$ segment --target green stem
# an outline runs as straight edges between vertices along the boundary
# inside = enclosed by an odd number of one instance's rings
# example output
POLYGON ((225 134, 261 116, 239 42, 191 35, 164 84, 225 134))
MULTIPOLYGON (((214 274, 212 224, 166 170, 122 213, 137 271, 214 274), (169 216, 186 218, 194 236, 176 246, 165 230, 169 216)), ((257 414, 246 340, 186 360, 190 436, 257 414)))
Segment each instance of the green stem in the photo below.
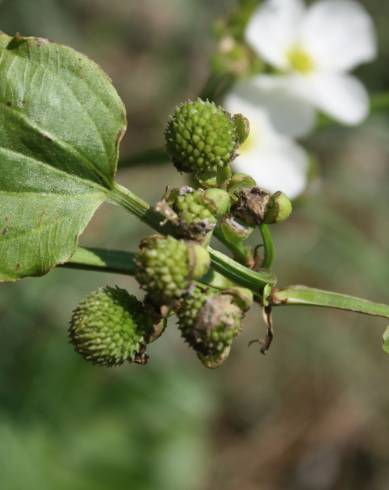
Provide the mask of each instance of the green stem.
MULTIPOLYGON (((210 247, 207 247, 211 257, 211 262, 214 269, 222 274, 229 279, 244 287, 246 287, 259 294, 267 284, 275 285, 276 281, 276 277, 270 272, 266 271, 260 272, 254 272, 218 251, 214 250, 210 247)), ((175 234, 175 228, 168 224, 163 224, 163 217, 149 206, 149 204, 133 193, 124 187, 116 183, 110 194, 110 198, 113 203, 118 204, 124 208, 157 231, 163 234, 175 234)))
POLYGON ((119 169, 137 166, 151 165, 155 164, 168 163, 170 160, 169 156, 163 148, 148 149, 150 150, 141 151, 120 159, 119 164, 119 169))
POLYGON ((204 100, 217 101, 226 93, 233 83, 236 77, 232 74, 219 74, 211 73, 198 97, 204 100))
MULTIPOLYGON (((273 289, 269 303, 274 306, 286 306, 297 305, 323 307, 345 310, 378 317, 389 318, 389 306, 372 302, 364 299, 333 292, 301 286, 293 286, 283 289, 273 289)), ((79 247, 69 261, 61 266, 68 268, 131 275, 135 273, 134 253, 93 248, 83 248, 79 247)), ((220 273, 211 270, 200 282, 218 289, 223 289, 233 286, 220 273)), ((246 283, 242 283, 241 278, 235 277, 242 285, 251 288, 257 279, 256 273, 249 271, 250 275, 246 283)), ((224 258, 219 264, 218 259, 223 255, 217 251, 215 265, 223 274, 226 270, 224 258)), ((247 276, 247 270, 241 265, 242 270, 247 276)))
POLYGON ((212 265, 214 269, 231 280, 242 286, 247 288, 258 294, 262 291, 267 284, 273 285, 276 283, 276 279, 273 273, 267 271, 255 272, 242 265, 218 251, 209 248, 209 253, 210 251, 212 265))
MULTIPOLYGON (((86 248, 78 247, 75 252, 68 262, 59 266, 65 268, 84 270, 99 272, 106 272, 134 276, 136 269, 136 265, 134 259, 137 254, 129 252, 114 250, 110 250, 95 248, 86 248)), ((211 269, 199 282, 218 289, 227 289, 233 287, 234 284, 217 272, 211 269)))
POLYGON ((68 262, 59 266, 67 268, 93 271, 100 272, 106 272, 129 275, 132 276, 135 272, 135 265, 134 261, 135 253, 133 253, 122 251, 117 251, 94 248, 86 248, 78 247, 75 252, 68 262))
POLYGON ((292 286, 284 289, 274 289, 270 299, 271 304, 275 306, 301 305, 308 306, 324 307, 350 311, 363 314, 385 318, 389 318, 389 306, 384 304, 375 303, 367 300, 351 296, 333 292, 301 286, 292 286))
POLYGON ((262 263, 262 267, 266 269, 270 269, 274 261, 275 253, 274 245, 269 227, 265 224, 261 224, 259 227, 263 242, 263 247, 264 255, 262 263))
POLYGON ((242 242, 232 242, 227 240, 224 235, 222 231, 219 227, 216 227, 214 231, 214 236, 222 243, 233 253, 234 259, 243 264, 247 264, 250 257, 250 251, 246 245, 242 242))

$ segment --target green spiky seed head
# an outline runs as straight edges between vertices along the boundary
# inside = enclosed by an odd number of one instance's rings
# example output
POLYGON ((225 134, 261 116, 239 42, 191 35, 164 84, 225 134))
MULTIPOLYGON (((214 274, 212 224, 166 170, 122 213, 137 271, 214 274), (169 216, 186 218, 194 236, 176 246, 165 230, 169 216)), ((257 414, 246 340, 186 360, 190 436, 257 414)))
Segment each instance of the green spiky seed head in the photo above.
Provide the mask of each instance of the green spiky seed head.
POLYGON ((221 189, 208 189, 204 191, 201 189, 195 190, 189 187, 185 187, 180 189, 174 198, 172 205, 182 221, 188 225, 195 225, 201 222, 205 222, 211 225, 215 225, 219 219, 229 211, 231 202, 229 194, 225 191, 221 189))
POLYGON ((165 134, 167 150, 176 167, 180 171, 193 173, 196 178, 207 179, 214 177, 222 169, 230 164, 234 157, 239 143, 239 136, 237 128, 231 115, 212 102, 197 99, 196 101, 189 101, 180 105, 169 119, 165 134))
POLYGON ((231 351, 231 347, 229 344, 222 352, 212 355, 205 356, 197 352, 197 356, 201 362, 204 366, 210 369, 214 369, 218 367, 225 362, 227 358, 228 358, 231 351))
POLYGON ((213 226, 217 223, 217 219, 211 205, 204 198, 205 191, 199 190, 193 190, 193 189, 186 192, 180 193, 177 197, 174 203, 174 209, 177 213, 182 221, 188 225, 195 224, 201 222, 206 222, 213 226))
POLYGON ((185 293, 193 280, 201 278, 208 270, 210 263, 210 258, 206 249, 200 245, 195 243, 176 239, 171 236, 163 237, 159 235, 154 235, 143 240, 140 245, 140 250, 136 258, 136 277, 142 288, 146 290, 151 298, 158 304, 163 305, 169 305, 185 293))
POLYGON ((90 294, 82 300, 72 314, 69 331, 70 340, 76 350, 86 360, 102 366, 117 366, 122 364, 126 361, 144 363, 147 359, 145 353, 145 348, 148 337, 153 327, 153 320, 147 313, 142 303, 122 289, 118 288, 104 287, 90 294))
POLYGON ((238 305, 235 300, 234 294, 227 291, 222 293, 202 289, 197 286, 191 289, 183 300, 177 313, 179 328, 183 337, 194 350, 204 359, 216 359, 220 357, 232 343, 233 339, 237 336, 240 331, 240 326, 243 315, 243 311, 238 305))

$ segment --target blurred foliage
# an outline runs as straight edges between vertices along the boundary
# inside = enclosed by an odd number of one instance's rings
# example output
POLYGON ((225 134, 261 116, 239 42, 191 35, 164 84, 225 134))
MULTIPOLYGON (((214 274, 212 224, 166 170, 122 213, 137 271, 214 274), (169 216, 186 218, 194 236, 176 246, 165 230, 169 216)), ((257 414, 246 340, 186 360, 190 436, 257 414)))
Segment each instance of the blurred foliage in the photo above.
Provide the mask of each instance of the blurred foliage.
MULTIPOLYGON (((1 285, 0 402, 0 488, 6 490, 36 489, 91 490, 109 489, 232 490, 276 489, 289 490, 386 490, 389 485, 389 393, 386 387, 389 363, 381 347, 384 326, 377 320, 339 312, 297 308, 275 310, 276 338, 268 357, 261 357, 255 344, 248 350, 247 341, 264 335, 260 309, 253 311, 229 361, 218 371, 205 371, 171 326, 167 335, 151 348, 151 363, 145 368, 133 366, 109 370, 89 366, 79 359, 67 342, 65 330, 72 309, 83 295, 108 282, 135 290, 133 279, 58 269, 42 279, 28 279, 12 285, 1 285)), ((108 71, 128 109, 129 127, 122 151, 126 154, 161 144, 165 118, 177 102, 198 93, 207 77, 209 58, 215 46, 211 33, 214 20, 228 13, 235 1, 177 0, 110 0, 1 0, 0 7, 1 29, 10 34, 17 32, 48 37, 87 53, 108 71)), ((389 252, 388 210, 389 148, 389 118, 381 114, 357 129, 327 128, 309 140, 309 146, 317 158, 320 176, 297 205, 291 221, 275 229, 277 248, 276 271, 282 284, 305 283, 388 302, 389 252)), ((103 205, 83 239, 83 244, 134 250, 147 229, 119 209, 103 205)), ((379 61, 360 69, 359 74, 372 91, 389 88, 389 4, 376 0, 364 0, 379 29, 380 53, 379 61)), ((177 186, 183 179, 168 165, 151 165, 121 172, 120 180, 152 202, 163 194, 165 182, 177 186)))

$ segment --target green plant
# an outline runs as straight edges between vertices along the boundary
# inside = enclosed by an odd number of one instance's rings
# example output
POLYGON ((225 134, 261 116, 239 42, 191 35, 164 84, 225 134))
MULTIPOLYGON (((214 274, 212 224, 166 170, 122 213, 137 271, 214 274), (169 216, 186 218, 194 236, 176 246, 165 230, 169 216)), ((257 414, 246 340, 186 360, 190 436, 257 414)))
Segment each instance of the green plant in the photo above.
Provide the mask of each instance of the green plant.
MULTIPOLYGON (((37 38, 0 34, 0 128, 0 281, 12 281, 30 276, 40 276, 59 266, 89 270, 113 271, 135 276, 147 293, 147 307, 163 325, 151 335, 136 331, 135 345, 124 347, 123 355, 117 355, 117 346, 123 346, 129 330, 118 328, 108 314, 112 305, 102 301, 99 321, 103 319, 104 342, 108 345, 108 357, 100 358, 86 353, 85 358, 106 365, 117 364, 125 360, 146 360, 144 353, 145 344, 163 333, 166 318, 172 314, 178 315, 181 332, 206 366, 214 367, 224 361, 240 328, 240 322, 252 299, 264 309, 269 334, 262 347, 263 353, 269 348, 272 337, 272 309, 279 306, 304 305, 337 308, 389 319, 389 306, 337 293, 299 286, 277 289, 277 279, 271 270, 274 249, 269 226, 290 217, 291 204, 283 193, 272 193, 257 187, 249 176, 233 173, 230 165, 249 133, 247 120, 241 115, 232 115, 212 102, 198 100, 182 104, 168 122, 167 150, 178 169, 188 172, 197 180, 198 189, 176 189, 153 207, 115 181, 120 141, 126 129, 125 108, 108 78, 96 64, 72 49, 37 38), (119 205, 159 233, 144 240, 138 253, 108 250, 78 248, 78 239, 96 210, 105 201, 119 205), (261 231, 263 250, 262 257, 244 241, 255 226, 261 231), (212 234, 232 252, 232 258, 208 245, 212 234), (109 343, 109 332, 115 342, 109 343)), ((133 319, 142 307, 138 301, 125 301, 120 307, 133 319)), ((84 301, 73 316, 71 335, 75 339, 75 326, 84 301)), ((99 332, 93 338, 100 342, 99 332)))

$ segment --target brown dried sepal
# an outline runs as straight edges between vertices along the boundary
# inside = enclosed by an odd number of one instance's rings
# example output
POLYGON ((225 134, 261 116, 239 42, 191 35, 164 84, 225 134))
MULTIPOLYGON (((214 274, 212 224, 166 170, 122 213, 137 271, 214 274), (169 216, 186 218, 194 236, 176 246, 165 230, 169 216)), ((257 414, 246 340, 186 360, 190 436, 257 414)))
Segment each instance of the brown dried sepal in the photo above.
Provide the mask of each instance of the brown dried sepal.
POLYGON ((245 188, 240 190, 237 195, 237 200, 232 209, 232 214, 249 226, 255 226, 263 223, 269 203, 271 198, 271 194, 257 187, 254 187, 249 189, 245 188))

